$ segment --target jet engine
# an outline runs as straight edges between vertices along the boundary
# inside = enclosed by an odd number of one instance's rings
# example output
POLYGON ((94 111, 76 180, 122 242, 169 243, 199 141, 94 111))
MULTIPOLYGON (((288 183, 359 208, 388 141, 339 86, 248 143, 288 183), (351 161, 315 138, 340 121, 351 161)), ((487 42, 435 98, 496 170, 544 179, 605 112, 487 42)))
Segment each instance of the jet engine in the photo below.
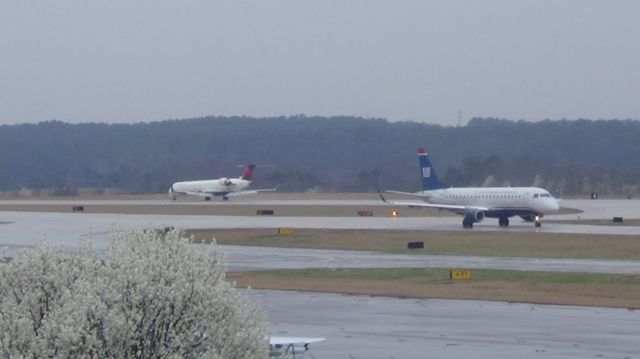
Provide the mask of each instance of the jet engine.
POLYGON ((484 211, 478 210, 470 210, 465 213, 465 219, 470 220, 474 222, 480 222, 485 218, 485 214, 484 211))
POLYGON ((480 210, 467 210, 464 215, 463 222, 463 227, 466 228, 471 228, 473 227, 473 223, 482 221, 484 219, 485 215, 484 211, 480 210))
POLYGON ((233 183, 231 179, 225 178, 221 178, 219 181, 220 184, 227 186, 231 185, 233 183))

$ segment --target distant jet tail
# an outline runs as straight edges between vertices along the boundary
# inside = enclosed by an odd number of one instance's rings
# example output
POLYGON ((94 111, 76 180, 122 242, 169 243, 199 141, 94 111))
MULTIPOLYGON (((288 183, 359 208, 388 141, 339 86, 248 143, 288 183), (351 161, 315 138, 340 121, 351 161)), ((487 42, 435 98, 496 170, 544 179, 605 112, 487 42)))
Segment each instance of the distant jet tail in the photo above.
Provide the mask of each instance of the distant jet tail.
POLYGON ((255 164, 251 164, 247 166, 246 166, 242 175, 240 178, 244 180, 250 181, 252 177, 253 171, 256 166, 255 164))
POLYGON ((449 186, 439 181, 435 170, 432 165, 425 148, 421 147, 418 150, 418 154, 420 169, 420 173, 422 180, 422 186, 424 191, 434 190, 437 189, 448 188, 449 186))

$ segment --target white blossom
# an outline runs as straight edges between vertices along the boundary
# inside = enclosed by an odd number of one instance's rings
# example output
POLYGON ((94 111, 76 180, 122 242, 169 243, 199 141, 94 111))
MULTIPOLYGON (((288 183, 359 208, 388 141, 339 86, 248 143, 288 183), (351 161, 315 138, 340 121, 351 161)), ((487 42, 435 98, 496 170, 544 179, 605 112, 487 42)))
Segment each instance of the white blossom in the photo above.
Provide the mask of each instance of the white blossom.
POLYGON ((4 358, 261 358, 268 356, 268 346, 265 340, 266 325, 262 312, 225 280, 225 264, 215 245, 205 251, 196 248, 177 230, 165 233, 152 230, 136 230, 130 232, 113 234, 107 256, 99 259, 89 245, 75 251, 60 247, 52 248, 45 243, 32 250, 22 252, 10 261, 0 263, 0 355, 4 358))

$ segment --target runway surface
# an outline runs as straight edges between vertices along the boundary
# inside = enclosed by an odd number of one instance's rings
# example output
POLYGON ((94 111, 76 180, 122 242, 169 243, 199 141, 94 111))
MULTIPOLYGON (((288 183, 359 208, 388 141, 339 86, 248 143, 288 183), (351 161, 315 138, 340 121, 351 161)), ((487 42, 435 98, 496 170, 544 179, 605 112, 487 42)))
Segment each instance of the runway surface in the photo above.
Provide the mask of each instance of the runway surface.
POLYGON ((313 268, 459 268, 562 272, 579 272, 625 274, 640 274, 640 261, 607 260, 593 259, 569 259, 506 257, 431 255, 408 255, 353 251, 327 250, 316 250, 289 248, 254 247, 240 246, 221 246, 227 256, 229 268, 234 271, 313 268))
MULTIPOLYGON (((640 358, 640 312, 620 309, 514 304, 499 302, 444 300, 421 300, 259 290, 252 293, 268 313, 273 335, 326 337, 328 341, 312 345, 315 358, 440 358, 444 357, 477 358, 584 358, 640 358)), ((9 254, 45 239, 54 244, 78 245, 80 238, 91 238, 96 249, 106 249, 108 232, 130 228, 173 226, 187 228, 274 228, 283 227, 349 229, 444 230, 462 231, 459 217, 366 218, 360 217, 298 217, 129 215, 74 213, 0 212, 0 247, 7 248, 9 254)), ((391 267, 450 267, 556 271, 572 271, 640 274, 640 261, 622 261, 448 256, 391 255, 361 252, 223 246, 233 270, 288 268, 391 267)), ((529 224, 514 220, 509 228, 499 228, 494 221, 488 220, 475 225, 473 231, 518 231, 530 233, 592 233, 630 235, 640 235, 640 227, 571 225, 547 223, 539 230, 529 224)), ((563 202, 563 206, 585 209, 582 214, 558 216, 558 218, 607 218, 614 215, 640 219, 639 201, 598 201, 563 202)), ((382 205, 377 201, 301 201, 310 205, 382 205)), ((271 201, 241 202, 196 202, 205 205, 260 204, 264 205, 291 204, 271 201)), ((144 201, 125 201, 121 204, 145 204, 144 201)), ((87 202, 68 201, 68 205, 91 204, 87 202)))
MULTIPOLYGON (((276 228, 283 227, 329 229, 382 229, 405 230, 440 230, 463 231, 460 218, 456 217, 400 217, 396 218, 378 217, 293 217, 267 216, 217 216, 193 215, 107 214, 75 213, 9 212, 0 212, 0 229, 5 235, 1 241, 8 245, 25 244, 32 244, 45 238, 54 242, 75 240, 81 235, 105 233, 115 229, 156 226, 171 226, 196 229, 201 228, 276 228), (7 238, 8 234, 15 234, 15 237, 7 238)), ((473 231, 520 231, 530 233, 569 233, 631 235, 640 235, 640 226, 604 226, 572 224, 544 223, 541 228, 535 228, 532 224, 514 219, 508 228, 499 228, 495 220, 488 219, 474 225, 473 231)))
MULTIPOLYGON (((148 215, 126 215, 62 213, 0 212, 1 220, 8 223, 0 224, 0 247, 6 247, 8 255, 13 255, 21 248, 34 245, 43 240, 53 244, 78 245, 83 238, 91 238, 95 249, 101 250, 108 246, 108 234, 115 230, 140 227, 157 227, 172 226, 188 228, 274 228, 291 226, 298 228, 363 228, 386 229, 440 229, 461 230, 459 224, 449 218, 395 218, 283 217, 188 216, 148 215)), ((614 273, 640 273, 640 262, 628 261, 510 258, 496 257, 397 255, 362 252, 228 246, 224 250, 228 252, 230 268, 236 270, 290 268, 391 267, 444 267, 485 268, 548 271, 576 271, 614 273)), ((606 226, 585 226, 549 224, 539 230, 527 223, 507 228, 499 228, 493 225, 477 226, 472 230, 488 230, 540 232, 562 230, 574 233, 581 230, 589 234, 601 229, 603 233, 609 233, 606 226)), ((634 234, 640 232, 640 227, 612 227, 614 233, 634 234)))
MULTIPOLYGON (((391 207, 391 206, 378 199, 377 194, 371 194, 371 199, 360 199, 328 200, 316 199, 312 200, 306 199, 293 199, 289 200, 277 199, 252 199, 251 196, 242 198, 235 198, 224 202, 219 200, 207 201, 196 200, 190 201, 150 200, 94 200, 78 199, 56 200, 0 200, 0 205, 67 205, 72 206, 79 205, 94 206, 107 205, 112 206, 116 205, 121 206, 147 205, 160 206, 215 206, 219 207, 230 206, 244 206, 248 205, 269 206, 336 206, 391 207)), ((582 213, 562 215, 549 215, 555 219, 596 219, 617 217, 634 218, 640 218, 640 200, 616 199, 600 199, 596 200, 584 199, 560 199, 560 206, 583 210, 582 213)))
POLYGON ((351 199, 339 200, 312 200, 304 199, 298 200, 294 199, 288 200, 281 199, 261 200, 255 200, 248 198, 234 198, 228 201, 223 201, 216 199, 211 201, 195 200, 191 201, 149 200, 58 200, 0 200, 0 205, 67 205, 71 206, 78 205, 90 205, 94 206, 107 205, 129 206, 138 205, 169 206, 245 206, 250 205, 273 206, 349 206, 357 205, 366 206, 390 206, 380 200, 377 194, 371 194, 372 199, 368 200, 351 199))
POLYGON ((315 358, 373 359, 475 358, 545 358, 557 359, 580 358, 640 358, 640 312, 621 309, 523 304, 483 301, 405 299, 379 297, 255 290, 251 293, 267 312, 272 335, 289 336, 326 337, 327 341, 310 345, 315 358))
POLYGON ((562 215, 554 215, 549 218, 555 219, 611 219, 614 217, 620 217, 632 219, 640 218, 640 200, 617 199, 617 200, 599 199, 597 200, 561 200, 560 205, 564 207, 576 208, 582 210, 582 213, 562 215))

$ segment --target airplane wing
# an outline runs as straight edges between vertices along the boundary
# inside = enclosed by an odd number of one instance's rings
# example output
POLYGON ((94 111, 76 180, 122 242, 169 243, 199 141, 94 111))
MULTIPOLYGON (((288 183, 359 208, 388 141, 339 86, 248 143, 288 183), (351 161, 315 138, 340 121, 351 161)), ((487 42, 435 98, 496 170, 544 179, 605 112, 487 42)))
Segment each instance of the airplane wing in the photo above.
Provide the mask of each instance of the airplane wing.
MULTIPOLYGON (((486 211, 490 209, 483 207, 466 206, 458 205, 436 204, 422 202, 404 201, 390 201, 385 199, 381 192, 378 192, 382 201, 389 204, 401 206, 418 207, 440 209, 444 210, 448 210, 459 213, 471 209, 486 211)), ((386 192, 405 194, 411 194, 409 193, 393 191, 388 191, 386 192)), ((414 196, 419 196, 423 198, 425 197, 413 193, 414 196)))
POLYGON ((189 195, 193 196, 208 197, 209 197, 213 194, 215 194, 216 193, 208 192, 185 192, 183 193, 189 195))
POLYGON ((228 197, 245 195, 256 194, 262 192, 272 192, 277 190, 277 188, 273 188, 269 189, 261 189, 242 191, 229 192, 223 191, 204 191, 182 192, 188 195, 204 197, 217 196, 224 195, 228 197))
POLYGON ((230 192, 225 196, 230 197, 238 196, 255 194, 263 192, 273 192, 277 190, 277 188, 273 188, 269 189, 262 189, 250 190, 242 191, 230 192))
POLYGON ((430 196, 429 195, 425 195, 421 193, 417 193, 405 192, 400 191, 386 190, 385 192, 389 193, 400 194, 404 195, 417 197, 422 198, 430 198, 430 196))

